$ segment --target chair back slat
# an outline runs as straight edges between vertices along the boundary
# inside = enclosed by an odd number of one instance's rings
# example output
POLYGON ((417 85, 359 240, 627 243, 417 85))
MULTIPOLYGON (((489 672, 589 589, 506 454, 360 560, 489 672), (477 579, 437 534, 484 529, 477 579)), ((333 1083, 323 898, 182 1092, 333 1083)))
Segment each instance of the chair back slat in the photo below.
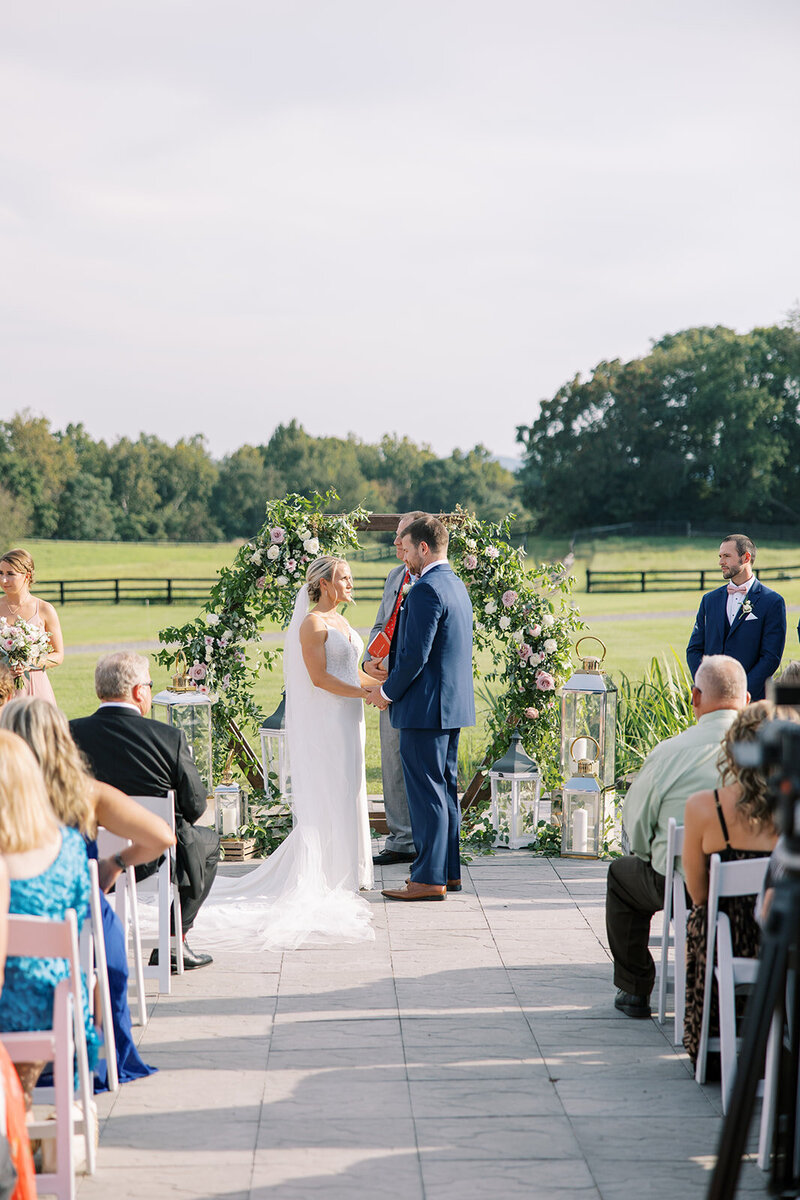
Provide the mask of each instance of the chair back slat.
POLYGON ((7 955, 40 958, 58 958, 71 959, 72 950, 77 943, 77 919, 75 911, 70 908, 61 922, 42 917, 10 914, 8 920, 8 932, 7 955))

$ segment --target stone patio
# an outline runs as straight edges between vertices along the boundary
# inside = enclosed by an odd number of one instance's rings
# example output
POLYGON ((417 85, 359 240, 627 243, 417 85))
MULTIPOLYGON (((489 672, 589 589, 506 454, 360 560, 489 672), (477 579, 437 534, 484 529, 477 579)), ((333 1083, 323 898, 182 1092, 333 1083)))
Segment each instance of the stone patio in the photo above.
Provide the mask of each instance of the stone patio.
MULTIPOLYGON (((376 941, 365 946, 250 955, 220 953, 212 966, 176 980, 172 996, 158 998, 140 1046, 145 1060, 161 1068, 156 1076, 124 1086, 115 1097, 98 1097, 102 1121, 97 1175, 79 1181, 79 1200, 140 1200, 142 1196, 237 1200, 353 1200, 510 1200, 531 1196, 545 1200, 672 1200, 704 1196, 721 1126, 719 1086, 697 1087, 684 1054, 671 1045, 671 1023, 635 1022, 615 1012, 604 924, 605 863, 535 859, 529 853, 504 851, 464 867, 464 891, 441 904, 391 904, 374 892, 376 941)), ((739 1193, 765 1193, 765 1179, 752 1161, 743 1164, 739 1193)), ((397 883, 405 872, 384 869, 384 882, 397 883)))

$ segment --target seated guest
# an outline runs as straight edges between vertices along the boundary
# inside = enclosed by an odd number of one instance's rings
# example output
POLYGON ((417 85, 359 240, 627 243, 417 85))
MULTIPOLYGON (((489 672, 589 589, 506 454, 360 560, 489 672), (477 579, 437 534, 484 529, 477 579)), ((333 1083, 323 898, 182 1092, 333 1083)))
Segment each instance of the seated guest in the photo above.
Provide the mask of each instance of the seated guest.
MULTIPOLYGON (((20 737, 0 729, 0 759, 4 765, 0 775, 0 852, 4 857, 10 880, 9 913, 62 920, 68 909, 75 909, 79 928, 88 911, 89 877, 84 841, 77 831, 59 825, 48 800, 43 778, 32 752, 20 737)), ((37 959, 13 956, 7 959, 0 1003, 0 1030, 8 1032, 51 1028, 53 1000, 56 985, 70 973, 66 959, 37 959)), ((32 1107, 32 1093, 45 1062, 16 1064, 28 1108, 32 1107)), ((83 1014, 90 1065, 93 1069, 99 1039, 90 1015, 86 987, 83 979, 83 1014)))
POLYGON ((800 685, 800 661, 794 660, 788 663, 779 676, 775 676, 774 683, 778 685, 786 685, 796 687, 800 685))
POLYGON ((614 982, 618 990, 614 1006, 631 1018, 650 1017, 649 999, 655 980, 655 964, 648 948, 651 917, 663 908, 666 865, 667 826, 670 817, 682 824, 687 798, 701 787, 713 787, 718 779, 717 759, 723 736, 748 699, 745 670, 736 660, 722 654, 704 658, 697 671, 691 695, 696 724, 683 732, 657 745, 647 756, 624 800, 623 822, 630 839, 631 854, 611 861, 607 879, 606 918, 607 933, 614 964, 614 982))
MULTIPOLYGON (((174 792, 177 841, 177 874, 185 938, 213 884, 220 855, 219 837, 212 829, 194 826, 206 811, 207 791, 193 762, 183 732, 160 722, 145 719, 151 710, 152 689, 147 658, 125 650, 106 656, 98 662, 95 674, 95 689, 101 705, 93 715, 70 722, 73 739, 87 758, 95 778, 120 789, 130 796, 165 796, 171 788, 174 792)), ((210 955, 193 951, 184 940, 183 955, 185 969, 199 968, 213 961, 210 955)), ((137 878, 156 872, 157 861, 136 870, 137 878)))
MULTIPOLYGON (((36 1200, 37 1194, 31 1150, 27 1129, 25 1103, 19 1077, 5 1048, 0 1041, 0 1087, 5 1099, 5 1122, 0 1127, 0 1135, 5 1137, 10 1162, 16 1174, 16 1183, 11 1200, 36 1200)), ((0 992, 3 986, 8 934, 8 912, 10 893, 9 877, 4 861, 0 857, 0 992)))
MULTIPOLYGON (((121 837, 129 839, 133 843, 111 859, 101 860, 98 864, 101 888, 108 891, 123 870, 150 861, 175 842, 170 826, 116 789, 93 780, 85 770, 65 717, 55 706, 37 698, 22 696, 0 713, 0 726, 21 736, 32 750, 41 769, 51 804, 60 822, 78 830, 84 835, 90 857, 97 858, 96 829, 98 824, 121 837)), ((125 1082, 151 1074, 156 1069, 143 1064, 133 1039, 128 1001, 128 966, 125 934, 113 908, 102 894, 101 903, 119 1080, 125 1082)), ((98 1063, 98 1082, 102 1090, 106 1085, 106 1063, 98 1063)))
MULTIPOLYGON (((695 793, 686 803, 683 855, 684 875, 693 906, 687 919, 686 940, 686 996, 684 1045, 692 1062, 696 1061, 702 1016, 706 969, 707 909, 710 856, 716 852, 724 863, 770 856, 778 837, 767 795, 767 780, 758 768, 742 768, 734 761, 733 748, 736 743, 755 741, 763 721, 772 718, 800 721, 793 709, 760 701, 746 707, 737 717, 726 733, 719 758, 721 786, 695 793)), ((756 895, 721 898, 718 907, 730 918, 733 955, 740 957, 757 957, 760 931, 754 914, 756 895)), ((710 1036, 718 1037, 718 1007, 715 986, 711 1009, 710 1036)))
POLYGON ((0 709, 14 696, 15 689, 13 673, 5 662, 0 662, 0 709))

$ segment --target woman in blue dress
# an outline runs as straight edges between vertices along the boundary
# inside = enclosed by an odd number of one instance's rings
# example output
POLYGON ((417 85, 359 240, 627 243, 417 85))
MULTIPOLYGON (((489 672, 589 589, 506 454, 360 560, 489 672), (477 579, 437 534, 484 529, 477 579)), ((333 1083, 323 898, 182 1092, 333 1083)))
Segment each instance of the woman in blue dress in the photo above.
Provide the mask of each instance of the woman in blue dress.
MULTIPOLYGON (((133 843, 118 856, 98 862, 101 891, 101 902, 119 1080, 125 1082, 151 1074, 157 1069, 142 1062, 133 1038, 128 1000, 128 966, 124 931, 118 917, 103 893, 111 888, 123 869, 157 859, 175 841, 169 826, 116 789, 92 779, 84 769, 80 754, 72 739, 66 717, 54 706, 34 697, 20 697, 4 707, 0 713, 0 727, 13 731, 26 741, 40 766, 51 805, 60 821, 83 834, 90 857, 97 858, 96 831, 98 824, 133 843)), ((101 1060, 96 1071, 96 1091, 107 1087, 105 1062, 101 1060)))
MULTIPOLYGON (((89 877, 84 841, 77 832, 59 825, 49 804, 43 778, 32 752, 20 737, 0 729, 0 760, 4 766, 0 775, 0 853, 4 856, 10 880, 9 913, 63 919, 68 909, 75 909, 79 926, 88 911, 89 877)), ((8 1032, 49 1028, 52 1023, 53 996, 56 985, 70 973, 65 959, 36 959, 14 956, 7 958, 0 1002, 0 1029, 8 1032)), ((17 1066, 28 1107, 44 1063, 25 1063, 17 1066)), ((89 1013, 85 981, 83 981, 83 1014, 90 1065, 95 1062, 99 1038, 89 1013)))

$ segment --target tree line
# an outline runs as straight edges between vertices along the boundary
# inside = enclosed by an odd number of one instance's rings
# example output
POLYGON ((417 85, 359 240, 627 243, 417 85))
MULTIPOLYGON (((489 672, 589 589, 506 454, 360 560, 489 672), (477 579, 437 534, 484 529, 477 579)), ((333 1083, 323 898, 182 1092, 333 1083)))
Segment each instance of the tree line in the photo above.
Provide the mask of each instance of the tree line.
POLYGON ((515 476, 496 461, 484 446, 438 458, 427 445, 418 445, 406 437, 387 435, 374 445, 355 438, 312 437, 295 421, 277 427, 265 445, 245 445, 216 462, 199 434, 171 444, 144 433, 136 440, 122 437, 112 444, 93 439, 81 424, 54 431, 48 419, 23 412, 0 424, 0 525, 6 542, 32 537, 84 540, 162 540, 210 541, 250 536, 261 526, 267 501, 294 492, 305 495, 334 488, 340 498, 337 507, 346 512, 363 503, 373 511, 403 511, 413 508, 450 511, 459 503, 491 521, 520 506, 515 476))
POLYGON ((795 313, 782 325, 755 329, 743 335, 723 326, 694 328, 661 338, 644 357, 628 362, 601 362, 585 381, 578 375, 542 404, 539 414, 529 426, 518 426, 517 439, 526 450, 519 476, 523 500, 544 528, 555 531, 632 521, 671 520, 732 524, 800 522, 800 313, 795 313))

